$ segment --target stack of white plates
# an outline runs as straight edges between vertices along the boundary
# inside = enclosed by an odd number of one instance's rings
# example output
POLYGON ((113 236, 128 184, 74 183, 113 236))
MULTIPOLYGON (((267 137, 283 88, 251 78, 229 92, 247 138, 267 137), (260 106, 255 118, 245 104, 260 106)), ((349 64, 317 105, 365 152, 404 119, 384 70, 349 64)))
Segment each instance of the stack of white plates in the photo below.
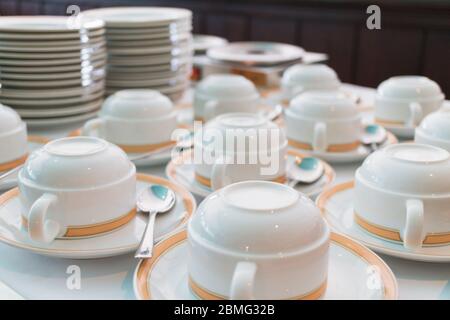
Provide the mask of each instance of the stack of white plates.
POLYGON ((35 125, 61 124, 82 120, 94 116, 101 105, 104 93, 104 85, 106 58, 106 48, 104 24, 101 20, 92 20, 88 21, 75 18, 65 17, 46 16, 34 17, 24 16, 22 17, 0 17, 0 102, 13 108, 19 113, 28 124, 35 125))
POLYGON ((89 10, 82 13, 84 17, 91 18, 101 19, 105 22, 108 53, 108 61, 106 86, 107 94, 111 94, 119 90, 134 88, 144 88, 157 90, 175 100, 179 98, 188 86, 192 63, 192 14, 189 10, 174 8, 148 7, 118 7, 89 10))

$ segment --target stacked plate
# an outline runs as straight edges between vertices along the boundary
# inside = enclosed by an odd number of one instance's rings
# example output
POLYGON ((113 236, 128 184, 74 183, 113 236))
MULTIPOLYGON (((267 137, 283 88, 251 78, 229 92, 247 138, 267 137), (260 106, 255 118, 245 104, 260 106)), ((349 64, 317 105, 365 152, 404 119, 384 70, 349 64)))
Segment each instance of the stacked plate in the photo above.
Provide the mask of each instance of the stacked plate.
POLYGON ((175 100, 179 98, 187 87, 191 70, 192 60, 192 42, 191 25, 192 15, 189 10, 174 8, 148 7, 118 7, 89 10, 82 13, 84 17, 91 18, 99 18, 105 22, 108 53, 108 60, 106 84, 107 94, 111 94, 119 90, 133 88, 144 88, 157 90, 175 100))
POLYGON ((101 105, 104 93, 104 85, 106 58, 106 43, 104 37, 104 23, 100 20, 82 20, 77 18, 48 16, 32 17, 24 16, 22 17, 0 17, 0 102, 15 109, 29 125, 42 125, 61 124, 84 120, 95 115, 101 105))

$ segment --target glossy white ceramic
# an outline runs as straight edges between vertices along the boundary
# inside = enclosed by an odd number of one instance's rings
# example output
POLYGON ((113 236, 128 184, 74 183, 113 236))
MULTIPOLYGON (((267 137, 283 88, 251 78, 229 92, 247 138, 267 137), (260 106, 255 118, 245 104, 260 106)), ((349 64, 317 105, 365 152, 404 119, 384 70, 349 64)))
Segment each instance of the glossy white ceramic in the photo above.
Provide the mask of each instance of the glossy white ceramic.
POLYGON ((450 204, 450 154, 446 150, 428 145, 412 143, 402 143, 383 148, 369 156, 355 174, 355 190, 354 207, 359 223, 375 234, 396 241, 402 241, 406 248, 413 251, 419 249, 425 245, 446 245, 445 237, 450 240, 450 223, 448 211, 450 204))
POLYGON ((207 77, 198 83, 195 89, 193 106, 194 108, 194 116, 196 119, 209 120, 214 117, 223 113, 240 112, 256 113, 259 100, 259 94, 254 84, 243 76, 228 74, 215 74, 207 77))
POLYGON ((136 174, 135 166, 129 161, 125 153, 119 148, 101 139, 88 137, 60 138, 50 142, 43 147, 33 152, 27 160, 24 167, 20 172, 18 177, 22 210, 22 217, 28 222, 30 238, 37 242, 49 243, 60 237, 64 236, 69 228, 92 226, 108 223, 130 214, 135 208, 136 174))
POLYGON ((27 137, 27 131, 26 124, 21 119, 19 115, 11 108, 0 104, 0 165, 17 160, 25 156, 28 152, 27 137))
POLYGON ((282 184, 262 181, 247 181, 230 185, 212 194, 203 201, 188 225, 189 258, 188 265, 190 278, 200 287, 215 294, 233 299, 285 299, 307 295, 321 287, 326 282, 328 266, 329 230, 318 209, 309 198, 282 184))
POLYGON ((443 107, 438 111, 430 114, 422 120, 420 126, 415 129, 415 142, 419 143, 428 144, 443 148, 450 152, 450 106, 447 105, 443 107))

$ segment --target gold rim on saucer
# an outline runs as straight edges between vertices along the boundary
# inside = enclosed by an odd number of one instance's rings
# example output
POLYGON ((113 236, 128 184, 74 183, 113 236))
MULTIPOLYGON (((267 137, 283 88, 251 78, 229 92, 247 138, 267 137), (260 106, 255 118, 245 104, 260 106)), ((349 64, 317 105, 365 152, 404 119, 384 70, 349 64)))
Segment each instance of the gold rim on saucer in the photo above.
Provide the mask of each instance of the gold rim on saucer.
MULTIPOLYGON (((1 164, 0 165, 0 172, 5 171, 7 171, 13 169, 22 164, 27 160, 28 156, 28 154, 26 154, 18 159, 1 164)), ((27 141, 30 143, 46 144, 49 140, 48 138, 40 136, 28 136, 27 141)))
MULTIPOLYGON (((183 213, 184 217, 177 225, 174 230, 187 222, 194 212, 196 208, 195 199, 186 189, 163 178, 145 174, 137 173, 136 176, 137 180, 141 182, 145 182, 153 184, 158 184, 166 186, 172 189, 175 193, 178 196, 182 199, 184 206, 185 212, 183 213)), ((32 245, 25 244, 9 239, 2 235, 0 235, 0 241, 7 244, 24 249, 33 249, 36 251, 44 253, 53 253, 58 251, 65 252, 88 252, 92 250, 85 250, 57 249, 36 247, 32 245)), ((0 196, 0 207, 6 203, 19 195, 19 190, 17 187, 10 190, 0 196)), ((115 248, 98 249, 97 252, 116 250, 128 249, 128 247, 119 247, 115 248)), ((136 245, 129 246, 130 250, 134 249, 136 245)), ((133 218, 137 216, 134 214, 133 218)), ((76 240, 75 237, 72 241, 76 240)))
MULTIPOLYGON (((125 152, 128 153, 143 153, 147 152, 156 151, 159 149, 164 148, 171 145, 175 146, 176 145, 176 141, 168 141, 164 142, 155 144, 139 145, 127 145, 115 144, 119 147, 125 152)), ((82 134, 82 129, 80 128, 73 131, 68 134, 68 137, 74 137, 81 136, 82 134)))
MULTIPOLYGON (((354 221, 363 229, 371 234, 387 240, 403 243, 400 231, 395 229, 389 228, 372 223, 363 218, 356 212, 354 212, 354 221)), ((325 207, 328 200, 337 193, 354 188, 354 181, 350 181, 335 186, 323 192, 317 199, 317 204, 323 213, 326 211, 325 207)), ((443 233, 431 233, 427 234, 423 242, 424 245, 444 245, 450 243, 450 232, 443 233)))
POLYGON ((392 127, 408 128, 410 128, 405 126, 405 122, 403 121, 386 120, 377 118, 375 118, 375 123, 381 125, 381 126, 392 127))
MULTIPOLYGON (((168 177, 176 181, 177 181, 177 167, 184 164, 186 160, 190 159, 193 152, 193 150, 186 150, 181 153, 177 158, 171 160, 167 166, 166 170, 168 177)), ((327 183, 321 188, 325 188, 331 184, 334 180, 336 175, 334 169, 327 163, 321 160, 320 160, 323 166, 325 171, 324 175, 327 179, 327 183)), ((210 179, 202 176, 195 173, 195 180, 199 183, 206 187, 210 187, 211 185, 210 179)), ((309 156, 300 153, 299 151, 291 149, 287 151, 287 155, 295 157, 297 161, 309 156)), ((286 177, 279 177, 271 181, 282 183, 286 183, 286 177)))
MULTIPOLYGON (((384 293, 383 298, 386 300, 392 300, 397 299, 397 284, 394 276, 389 268, 383 260, 370 250, 359 243, 346 236, 332 232, 330 238, 332 242, 346 249, 351 251, 356 255, 365 261, 369 265, 378 267, 379 273, 384 285, 383 289, 384 293)), ((171 249, 187 240, 187 231, 184 230, 173 235, 155 246, 153 258, 141 260, 137 268, 135 275, 135 280, 136 288, 140 298, 146 300, 152 299, 149 280, 154 267, 162 256, 171 249)), ((325 291, 326 286, 323 285, 314 292, 315 296, 307 296, 318 298, 320 297, 321 290, 325 291)))

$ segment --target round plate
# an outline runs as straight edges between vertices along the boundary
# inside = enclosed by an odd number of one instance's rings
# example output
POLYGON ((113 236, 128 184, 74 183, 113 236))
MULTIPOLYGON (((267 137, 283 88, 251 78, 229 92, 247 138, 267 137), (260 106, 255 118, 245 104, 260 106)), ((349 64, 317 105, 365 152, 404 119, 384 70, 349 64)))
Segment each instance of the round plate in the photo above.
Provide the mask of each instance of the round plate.
POLYGON ((28 99, 41 98, 46 99, 53 98, 57 98, 74 97, 82 95, 90 95, 95 92, 101 91, 104 87, 104 81, 100 81, 96 82, 92 82, 87 86, 80 86, 68 88, 50 89, 1 89, 0 95, 2 102, 4 97, 9 98, 24 98, 28 99))
POLYGON ((58 33, 24 33, 0 32, 0 40, 40 40, 44 41, 51 40, 51 41, 56 40, 78 40, 83 37, 92 38, 101 36, 105 34, 104 28, 96 30, 90 30, 86 32, 81 33, 77 31, 73 33, 64 32, 58 33))
POLYGON ((15 109, 15 111, 19 113, 20 116, 26 118, 31 119, 29 118, 37 119, 53 117, 68 116, 78 115, 82 113, 88 113, 94 111, 98 111, 101 107, 103 102, 103 98, 96 100, 83 105, 76 105, 71 107, 67 107, 48 109, 15 109))
POLYGON ((181 34, 174 37, 167 38, 163 39, 145 40, 130 40, 126 39, 122 40, 114 40, 108 39, 107 43, 108 49, 123 48, 146 47, 163 46, 167 46, 181 44, 189 40, 193 37, 188 33, 184 33, 186 34, 181 34))
POLYGON ((209 49, 207 52, 208 57, 215 60, 239 63, 247 65, 270 65, 282 63, 301 59, 304 54, 304 50, 301 48, 293 45, 270 42, 236 42, 223 46, 209 49))
POLYGON ((113 8, 105 8, 88 10, 83 12, 83 17, 89 18, 102 19, 107 27, 122 28, 165 26, 170 23, 180 20, 189 20, 193 17, 191 11, 185 9, 157 7, 117 7, 113 8))
POLYGON ((78 23, 74 23, 76 20, 70 17, 52 16, 16 16, 12 17, 4 16, 0 18, 0 32, 9 32, 32 33, 75 33, 79 34, 80 31, 87 30, 96 30, 104 27, 104 23, 99 19, 79 19, 78 23))
POLYGON ((81 46, 95 45, 104 42, 105 40, 104 36, 90 37, 85 37, 81 36, 74 40, 48 40, 44 41, 34 40, 2 40, 0 44, 0 48, 13 48, 17 47, 24 52, 28 51, 35 52, 31 50, 42 50, 55 51, 70 48, 78 48, 81 46))
MULTIPOLYGON (((140 242, 148 220, 147 215, 138 213, 134 219, 124 226, 106 234, 88 238, 65 240, 56 240, 46 245, 33 242, 29 239, 28 235, 21 222, 19 192, 17 188, 0 196, 0 242, 32 252, 43 255, 55 257, 75 259, 88 259, 115 256, 136 250, 140 242)), ((196 208, 195 200, 190 193, 181 187, 173 184, 165 179, 159 177, 142 174, 137 174, 137 192, 153 184, 161 184, 169 187, 175 192, 177 200, 173 209, 170 212, 156 216, 155 236, 156 242, 183 227, 196 208)))
POLYGON ((103 81, 105 77, 105 73, 102 69, 104 75, 100 76, 101 72, 98 72, 96 77, 90 77, 87 75, 82 76, 78 73, 78 77, 74 79, 68 79, 46 80, 14 80, 5 78, 2 73, 2 79, 1 81, 3 90, 8 88, 17 89, 27 89, 42 88, 49 89, 61 87, 65 87, 86 86, 91 83, 95 83, 97 81, 103 81))
POLYGON ((189 32, 192 28, 192 24, 190 20, 181 20, 174 22, 170 23, 164 26, 156 27, 144 27, 122 28, 117 28, 109 27, 106 29, 106 33, 107 37, 110 35, 121 35, 128 34, 126 35, 149 34, 155 34, 166 33, 175 34, 185 32, 189 32))
MULTIPOLYGON (((45 145, 49 140, 48 138, 40 136, 28 136, 28 149, 29 153, 33 152, 33 151, 38 149, 45 145)), ((0 192, 2 192, 12 188, 16 186, 17 184, 17 176, 18 175, 14 174, 5 179, 0 181, 0 192)), ((6 173, 4 172, 0 172, 0 176, 2 173, 6 173)))
POLYGON ((90 70, 93 68, 98 68, 106 66, 106 57, 100 57, 102 58, 91 61, 87 60, 82 62, 78 61, 76 63, 69 65, 42 66, 1 66, 2 72, 6 72, 26 74, 43 74, 67 72, 71 72, 76 71, 81 72, 85 72, 85 70, 90 70))
POLYGON ((43 52, 18 52, 13 50, 9 51, 2 50, 0 49, 0 58, 11 59, 36 60, 64 59, 82 57, 88 57, 94 54, 106 54, 106 48, 105 43, 98 46, 88 46, 77 49, 73 51, 55 52, 51 51, 43 52))
MULTIPOLYGON (((183 186, 196 196, 200 198, 205 198, 213 191, 208 187, 198 182, 195 178, 195 166, 192 162, 192 149, 184 152, 177 157, 172 159, 168 164, 166 168, 166 176, 173 182, 183 186)), ((334 180, 336 175, 334 169, 325 162, 321 161, 325 169, 325 173, 321 179, 311 184, 297 184, 294 189, 311 197, 313 197, 317 195, 329 186, 334 180)), ((302 154, 292 150, 288 151, 287 165, 288 169, 296 159, 306 157, 302 154)))
POLYGON ((47 129, 54 126, 54 127, 63 126, 71 124, 80 123, 90 119, 96 117, 98 112, 97 111, 93 112, 79 115, 64 117, 54 117, 46 119, 32 119, 22 118, 30 128, 40 128, 47 129))
POLYGON ((228 44, 228 41, 224 38, 219 37, 215 36, 207 35, 194 34, 193 41, 194 49, 196 54, 204 54, 207 50, 211 48, 220 47, 224 46, 228 44))
POLYGON ((74 58, 68 58, 56 59, 52 58, 44 59, 29 60, 19 59, 0 59, 0 65, 3 70, 3 66, 17 66, 21 67, 28 66, 26 67, 47 66, 59 66, 73 64, 78 64, 80 69, 83 64, 90 64, 96 61, 101 60, 105 60, 106 56, 106 49, 96 51, 91 54, 82 55, 78 54, 78 56, 74 58))
POLYGON ((187 65, 186 65, 175 71, 167 71, 147 73, 148 72, 115 72, 111 70, 108 73, 108 80, 122 81, 133 80, 144 80, 142 81, 151 80, 155 80, 165 78, 174 78, 191 72, 187 65))
MULTIPOLYGON (((181 92, 185 91, 188 87, 188 80, 186 83, 174 86, 163 86, 149 87, 149 89, 156 90, 163 94, 167 95, 181 92)), ((106 90, 106 94, 109 95, 116 92, 116 91, 125 89, 128 87, 119 87, 121 86, 114 87, 108 86, 106 90)))
POLYGON ((190 59, 191 48, 186 50, 180 50, 177 55, 167 54, 145 55, 140 55, 131 57, 123 56, 109 56, 108 61, 108 65, 121 66, 149 66, 162 64, 177 63, 183 63, 190 59))
POLYGON ((163 78, 159 79, 141 80, 110 80, 109 77, 106 81, 106 85, 109 87, 117 87, 140 88, 144 87, 163 86, 173 86, 181 83, 185 83, 189 78, 189 75, 186 71, 186 73, 176 77, 163 78))
POLYGON ((27 108, 29 109, 33 107, 37 109, 51 107, 61 107, 88 102, 98 99, 104 95, 104 90, 100 90, 87 95, 77 96, 69 98, 41 99, 13 99, 1 98, 0 101, 5 104, 11 106, 22 108, 27 108))
POLYGON ((177 33, 164 32, 162 33, 157 33, 151 34, 153 33, 133 34, 130 35, 126 34, 114 34, 108 35, 107 40, 108 42, 113 41, 145 41, 158 40, 158 41, 162 40, 179 41, 185 38, 190 35, 190 31, 188 28, 186 31, 177 33))
POLYGON ((438 246, 427 246, 413 252, 406 250, 402 244, 377 237, 369 233, 360 227, 353 219, 354 214, 353 205, 353 190, 354 182, 352 181, 337 185, 325 191, 317 198, 316 203, 322 211, 324 217, 334 231, 344 234, 362 243, 373 250, 388 255, 404 259, 431 262, 450 262, 450 245, 438 246))
MULTIPOLYGON (((362 145, 354 150, 345 152, 320 152, 311 150, 307 150, 295 148, 292 147, 293 150, 297 150, 300 152, 314 156, 324 160, 330 163, 336 164, 341 163, 351 163, 363 161, 370 153, 369 149, 362 145)), ((388 145, 398 143, 397 138, 391 133, 387 131, 387 140, 380 148, 388 145)))
POLYGON ((9 73, 2 72, 1 74, 2 82, 9 82, 16 86, 30 87, 39 83, 43 83, 42 87, 48 85, 48 83, 52 83, 52 86, 62 83, 66 80, 71 80, 76 81, 81 84, 81 81, 85 81, 89 79, 96 81, 104 79, 106 73, 104 68, 98 68, 96 69, 86 70, 86 72, 76 72, 41 74, 31 74, 9 73))
POLYGON ((19 57, 14 53, 29 53, 27 54, 34 53, 34 55, 29 59, 35 59, 34 56, 38 54, 40 58, 45 53, 54 53, 58 52, 65 53, 71 52, 73 57, 77 53, 84 52, 89 49, 96 50, 107 45, 105 40, 94 43, 80 44, 73 46, 60 46, 52 47, 48 46, 42 47, 37 47, 29 46, 31 47, 13 46, 4 46, 0 43, 0 52, 3 57, 7 57, 6 53, 11 57, 19 57))
POLYGON ((139 55, 154 54, 169 54, 173 56, 176 56, 183 52, 185 48, 190 48, 190 43, 187 41, 183 44, 171 46, 146 46, 134 48, 132 47, 124 47, 114 48, 108 47, 108 51, 111 55, 116 56, 124 55, 129 56, 139 55))
MULTIPOLYGON (((345 299, 358 300, 392 300, 398 298, 398 289, 395 277, 389 267, 374 253, 360 244, 344 236, 332 232, 329 253, 329 267, 326 291, 320 299, 327 300, 341 300, 345 299)), ((133 281, 135 295, 138 299, 171 300, 193 300, 197 299, 190 290, 188 284, 188 256, 187 231, 180 231, 157 245, 154 250, 154 256, 150 259, 141 260, 135 271, 133 281)))

